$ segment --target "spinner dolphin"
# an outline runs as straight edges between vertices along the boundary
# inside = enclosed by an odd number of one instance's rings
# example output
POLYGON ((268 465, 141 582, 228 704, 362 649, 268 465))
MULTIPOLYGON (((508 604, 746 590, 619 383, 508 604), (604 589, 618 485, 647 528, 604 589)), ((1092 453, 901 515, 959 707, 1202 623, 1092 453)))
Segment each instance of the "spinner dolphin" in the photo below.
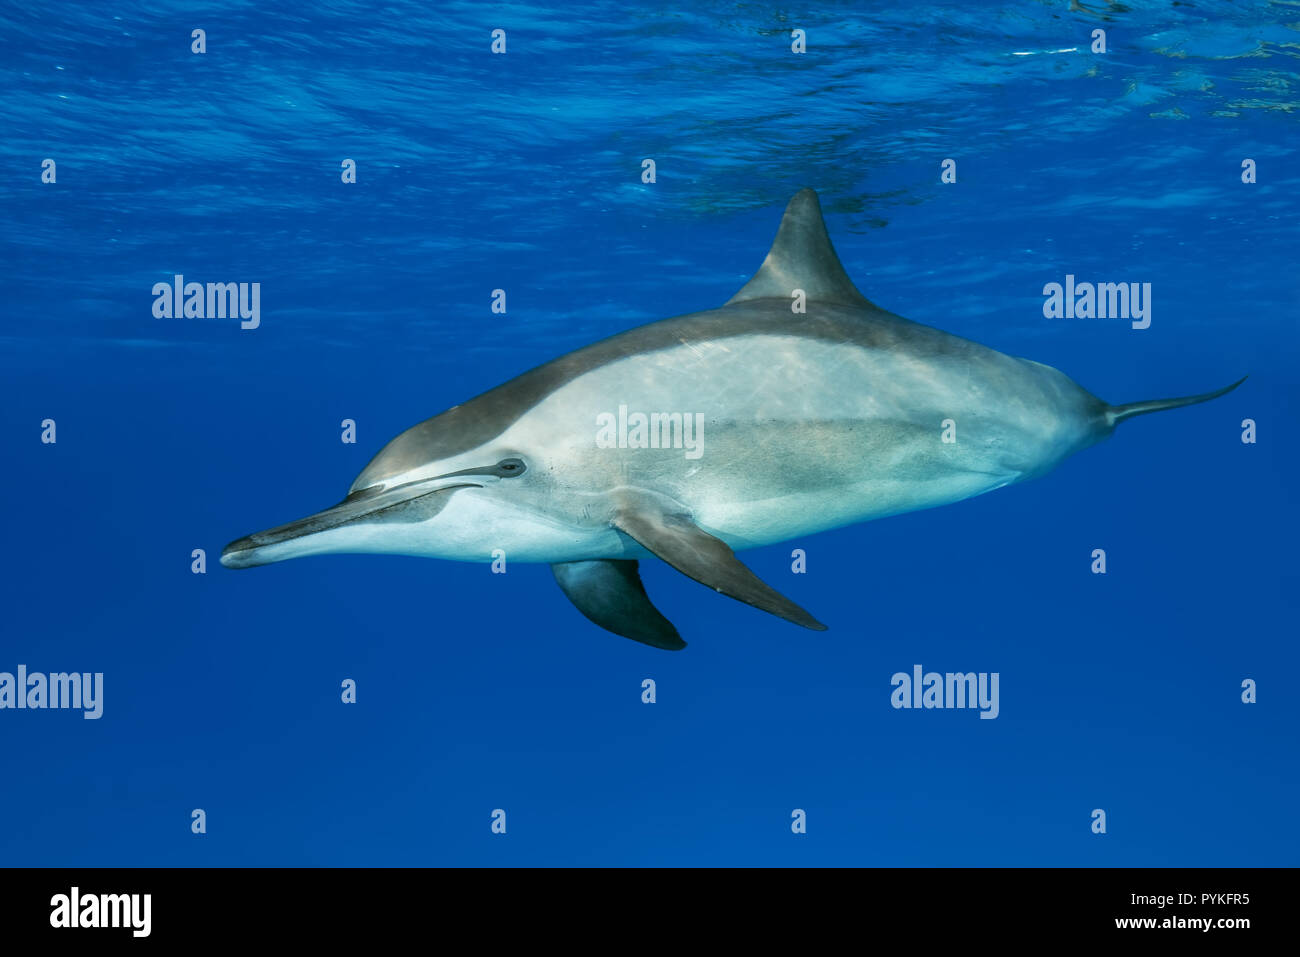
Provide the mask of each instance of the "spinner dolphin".
POLYGON ((808 628, 825 629, 812 615, 754 575, 733 553, 828 529, 958 501, 1044 474, 1072 454, 1106 438, 1127 418, 1214 399, 1240 384, 1196 396, 1109 405, 1056 370, 890 314, 865 299, 848 278, 829 240, 815 191, 804 189, 789 202, 772 247, 755 276, 721 308, 671 318, 627 331, 556 359, 398 434, 365 467, 341 503, 309 517, 239 539, 222 550, 223 565, 240 568, 323 553, 387 553, 487 562, 498 548, 512 561, 549 563, 560 588, 588 619, 611 632, 663 649, 685 647, 677 631, 651 603, 640 580, 637 561, 654 556, 716 591, 808 628), (958 441, 943 441, 945 419, 955 424, 958 441))

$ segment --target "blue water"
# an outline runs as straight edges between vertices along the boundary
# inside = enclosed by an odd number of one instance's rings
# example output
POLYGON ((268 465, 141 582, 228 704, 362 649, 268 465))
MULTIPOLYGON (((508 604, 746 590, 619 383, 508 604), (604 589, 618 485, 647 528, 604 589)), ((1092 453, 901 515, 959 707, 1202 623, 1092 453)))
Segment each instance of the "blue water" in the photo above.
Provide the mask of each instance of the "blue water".
POLYGON ((0 670, 103 672, 103 718, 51 710, 0 710, 0 864, 485 864, 1290 865, 1297 863, 1296 440, 1299 16, 1285 3, 1088 3, 1075 13, 1065 4, 695 4, 671 15, 614 2, 553 10, 528 4, 232 4, 223 12, 165 3, 8 7, 0 27, 0 209, 4 546, 0 670), (642 563, 648 590, 690 644, 666 653, 597 630, 568 605, 543 565, 488 566, 385 556, 323 556, 237 572, 218 564, 223 543, 339 501, 368 459, 397 432, 563 352, 647 321, 722 304, 759 265, 790 195, 818 188, 834 242, 855 284, 884 309, 1058 368, 1110 402, 1208 391, 1250 374, 1238 391, 1211 404, 1136 420, 1045 478, 975 499, 744 553, 749 566, 831 626, 814 634, 709 592, 657 562, 642 563), (179 273, 192 280, 261 282, 261 324, 153 317, 151 287, 179 273), (1044 319, 1042 287, 1065 278, 1152 283, 1152 322, 1044 319), (1000 712, 892 709, 890 677, 913 668, 1000 674, 1000 712), (793 547, 807 550, 807 575, 790 574, 793 547), (506 29, 507 54, 489 53, 492 29, 506 29), (1090 573, 1092 549, 1107 550, 1107 574, 1090 573), (207 53, 190 53, 192 29, 206 29, 207 53), (494 288, 508 290, 506 315, 490 311, 494 288), (1242 159, 1256 160, 1258 183, 1241 183, 1242 159), (957 160, 957 183, 939 181, 943 159, 957 160), (807 30, 807 53, 789 51, 794 28, 807 30), (357 183, 340 182, 342 159, 357 161, 357 183), (641 703, 642 679, 657 681, 657 703, 641 703), (357 443, 340 442, 342 419, 357 422, 357 443), (1241 702, 1243 680, 1258 682, 1258 704, 1241 702), (807 834, 791 833, 794 808, 807 811, 807 834), (357 704, 339 700, 345 678, 357 681, 357 704), (57 182, 41 183, 42 159, 56 160, 57 182), (207 833, 190 832, 194 808, 206 811, 207 833), (656 159, 657 182, 641 183, 644 158, 656 159), (56 444, 41 443, 42 420, 56 421, 56 444))

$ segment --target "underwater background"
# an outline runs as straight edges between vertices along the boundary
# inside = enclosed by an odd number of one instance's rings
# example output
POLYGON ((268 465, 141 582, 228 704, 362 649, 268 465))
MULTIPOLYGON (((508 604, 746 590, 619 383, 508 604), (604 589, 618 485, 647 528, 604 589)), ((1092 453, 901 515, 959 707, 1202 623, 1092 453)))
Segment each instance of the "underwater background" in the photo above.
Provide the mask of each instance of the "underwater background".
POLYGON ((8 5, 0 23, 0 343, 3 531, 0 672, 103 672, 103 713, 0 709, 0 865, 1296 865, 1297 849, 1297 384, 1300 6, 1290 2, 1053 2, 593 5, 156 3, 8 5), (562 353, 651 320, 721 305, 758 269, 791 194, 816 187, 835 246, 855 284, 884 310, 1054 366, 1111 403, 1202 392, 1251 376, 1225 399, 1134 421, 1044 478, 964 502, 742 553, 744 562, 831 627, 815 634, 710 592, 654 560, 641 564, 648 591, 690 646, 669 654, 600 631, 568 604, 546 568, 339 554, 232 572, 217 561, 224 543, 336 503, 372 455, 401 430, 562 353), (195 281, 260 282, 261 323, 154 317, 152 287, 178 274, 195 281), (892 708, 892 674, 923 669, 999 673, 1000 713, 892 708), (1043 317, 1043 286, 1076 279, 1152 283, 1152 323, 1043 317), (807 574, 791 574, 792 549, 806 550, 807 574))

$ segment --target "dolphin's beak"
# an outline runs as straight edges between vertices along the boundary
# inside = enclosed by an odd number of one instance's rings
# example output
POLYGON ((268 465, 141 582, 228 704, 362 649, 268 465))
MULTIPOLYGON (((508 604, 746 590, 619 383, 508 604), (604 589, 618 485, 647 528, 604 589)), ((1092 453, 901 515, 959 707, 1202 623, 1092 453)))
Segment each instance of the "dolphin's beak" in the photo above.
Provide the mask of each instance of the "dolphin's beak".
POLYGON ((304 518, 241 538, 226 545, 221 554, 221 563, 227 568, 247 568, 314 553, 349 549, 337 547, 337 537, 321 534, 350 526, 406 521, 422 521, 440 512, 453 490, 480 485, 462 482, 447 485, 445 476, 440 486, 438 479, 423 480, 388 488, 377 486, 356 491, 337 505, 304 518))

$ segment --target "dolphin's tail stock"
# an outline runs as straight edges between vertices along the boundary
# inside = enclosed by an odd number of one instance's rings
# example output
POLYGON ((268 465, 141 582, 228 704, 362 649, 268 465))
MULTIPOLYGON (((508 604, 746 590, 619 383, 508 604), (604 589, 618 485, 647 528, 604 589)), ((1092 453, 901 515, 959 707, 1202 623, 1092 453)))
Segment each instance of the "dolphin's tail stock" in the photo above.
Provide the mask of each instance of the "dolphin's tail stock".
POLYGON ((1236 382, 1218 390, 1202 394, 1184 397, 1148 400, 1107 407, 1105 414, 1107 422, 1112 426, 1136 416, 1202 403, 1222 396, 1237 388, 1248 377, 1244 377, 1236 382))

